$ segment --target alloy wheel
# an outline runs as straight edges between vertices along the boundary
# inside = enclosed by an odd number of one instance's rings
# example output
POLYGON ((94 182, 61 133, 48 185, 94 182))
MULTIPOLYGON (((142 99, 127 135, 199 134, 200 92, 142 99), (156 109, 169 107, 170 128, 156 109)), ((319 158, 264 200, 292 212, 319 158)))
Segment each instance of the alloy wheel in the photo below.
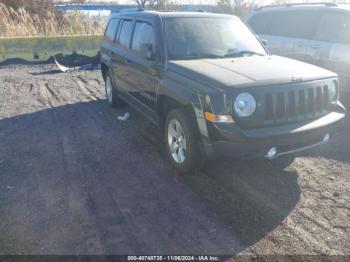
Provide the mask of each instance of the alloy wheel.
POLYGON ((173 119, 169 122, 168 129, 168 143, 170 151, 171 154, 173 159, 176 163, 180 164, 184 162, 186 158, 186 139, 184 131, 179 121, 175 119, 173 119))

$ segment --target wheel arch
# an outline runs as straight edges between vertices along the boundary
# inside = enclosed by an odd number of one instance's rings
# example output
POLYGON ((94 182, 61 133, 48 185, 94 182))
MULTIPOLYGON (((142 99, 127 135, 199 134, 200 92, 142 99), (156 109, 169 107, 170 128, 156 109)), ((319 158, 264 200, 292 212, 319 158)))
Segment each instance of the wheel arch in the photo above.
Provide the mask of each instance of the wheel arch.
POLYGON ((158 97, 157 110, 160 117, 160 126, 163 127, 166 118, 170 111, 174 110, 175 109, 180 109, 184 110, 187 114, 189 116, 192 118, 196 117, 195 116, 195 111, 192 104, 188 100, 187 102, 183 101, 181 101, 173 97, 165 95, 162 95, 158 97))
POLYGON ((164 126, 168 113, 172 110, 177 109, 181 109, 185 111, 187 116, 191 117, 191 122, 196 131, 200 138, 200 139, 208 134, 206 125, 203 114, 202 104, 200 100, 200 96, 193 92, 194 91, 183 87, 176 83, 171 82, 164 86, 164 82, 157 97, 157 112, 159 116, 159 123, 160 127, 164 130, 164 126))
POLYGON ((109 69, 108 65, 104 63, 101 63, 101 71, 103 79, 106 80, 106 75, 109 69))

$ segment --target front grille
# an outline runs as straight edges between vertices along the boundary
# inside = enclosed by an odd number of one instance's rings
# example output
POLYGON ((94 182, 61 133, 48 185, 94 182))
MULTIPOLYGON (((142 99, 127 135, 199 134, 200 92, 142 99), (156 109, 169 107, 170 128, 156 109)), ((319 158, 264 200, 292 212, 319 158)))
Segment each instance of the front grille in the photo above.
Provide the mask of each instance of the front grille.
POLYGON ((308 88, 292 90, 282 91, 281 90, 274 92, 265 93, 265 124, 280 124, 293 122, 306 120, 318 117, 327 113, 329 101, 328 97, 328 85, 323 86, 309 87, 308 88))

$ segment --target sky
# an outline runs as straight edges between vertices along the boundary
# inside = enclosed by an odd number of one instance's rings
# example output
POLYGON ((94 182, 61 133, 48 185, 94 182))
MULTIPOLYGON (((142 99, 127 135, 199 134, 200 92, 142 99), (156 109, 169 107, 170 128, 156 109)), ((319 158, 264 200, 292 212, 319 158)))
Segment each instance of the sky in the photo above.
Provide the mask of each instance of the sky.
MULTIPOLYGON (((216 4, 218 0, 175 0, 175 2, 179 3, 188 4, 216 4)), ((121 4, 124 3, 133 3, 133 1, 131 0, 116 0, 116 2, 121 4)), ((96 1, 105 2, 109 2, 112 0, 98 0, 96 1)))
MULTIPOLYGON (((217 0, 172 0, 175 2, 181 4, 215 4, 219 1, 217 0)), ((93 1, 98 1, 102 3, 105 2, 109 2, 114 1, 120 4, 127 4, 134 3, 134 1, 132 0, 95 0, 93 1)), ((275 2, 279 2, 276 0, 246 0, 249 1, 254 1, 258 3, 260 4, 258 5, 265 5, 272 4, 275 2)), ((290 0, 290 2, 310 2, 308 3, 317 2, 329 2, 333 0, 290 0)), ((337 2, 350 2, 350 0, 344 0, 340 1, 340 0, 337 2)))
MULTIPOLYGON (((179 4, 215 4, 219 1, 217 0, 172 0, 175 2, 179 4)), ((93 1, 98 1, 102 3, 105 2, 109 2, 114 1, 120 4, 127 4, 134 3, 134 1, 132 0, 95 0, 93 1)), ((277 0, 246 0, 249 1, 254 1, 260 5, 267 5, 272 4, 275 2, 277 2, 277 0)), ((292 0, 289 2, 310 2, 308 3, 317 2, 329 2, 332 0, 292 0)), ((344 0, 340 1, 340 0, 337 2, 350 2, 350 0, 344 0)))

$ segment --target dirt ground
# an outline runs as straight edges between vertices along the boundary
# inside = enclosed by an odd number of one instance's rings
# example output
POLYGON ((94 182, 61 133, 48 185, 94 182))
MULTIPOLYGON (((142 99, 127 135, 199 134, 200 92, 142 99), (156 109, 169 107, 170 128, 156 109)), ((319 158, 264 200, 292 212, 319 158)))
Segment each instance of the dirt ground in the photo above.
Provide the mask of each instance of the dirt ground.
POLYGON ((307 157, 298 157, 292 165, 283 169, 262 160, 211 162, 205 171, 189 176, 182 176, 166 161, 159 130, 137 113, 128 107, 118 110, 109 108, 105 101, 103 82, 99 71, 62 73, 56 72, 54 65, 41 65, 29 66, 12 65, 0 67, 0 254, 250 254, 350 254, 350 118, 346 122, 340 134, 327 147, 315 150, 307 157), (130 111, 131 118, 125 122, 118 121, 116 117, 130 111))

